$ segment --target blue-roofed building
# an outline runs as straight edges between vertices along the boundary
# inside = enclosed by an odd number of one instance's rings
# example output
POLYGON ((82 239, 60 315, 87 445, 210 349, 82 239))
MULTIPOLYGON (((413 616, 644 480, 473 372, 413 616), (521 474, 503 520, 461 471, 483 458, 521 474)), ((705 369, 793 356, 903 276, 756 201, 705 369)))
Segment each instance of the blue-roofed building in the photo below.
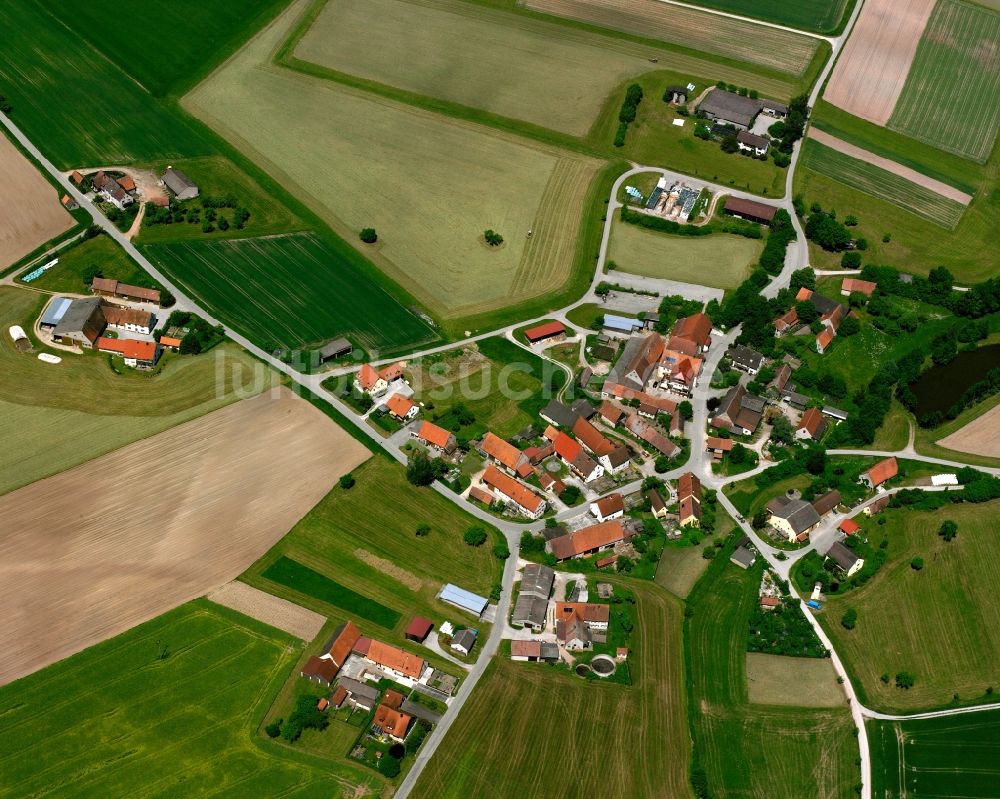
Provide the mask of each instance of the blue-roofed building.
POLYGON ((624 317, 612 314, 605 314, 604 319, 603 326, 606 331, 613 334, 624 335, 630 335, 635 332, 642 330, 644 324, 640 319, 624 317))
POLYGON ((445 584, 436 597, 441 600, 474 614, 478 617, 485 611, 489 603, 488 599, 461 588, 453 584, 445 584))
POLYGON ((49 305, 42 318, 39 323, 41 327, 55 328, 71 305, 73 299, 60 297, 54 299, 49 305))

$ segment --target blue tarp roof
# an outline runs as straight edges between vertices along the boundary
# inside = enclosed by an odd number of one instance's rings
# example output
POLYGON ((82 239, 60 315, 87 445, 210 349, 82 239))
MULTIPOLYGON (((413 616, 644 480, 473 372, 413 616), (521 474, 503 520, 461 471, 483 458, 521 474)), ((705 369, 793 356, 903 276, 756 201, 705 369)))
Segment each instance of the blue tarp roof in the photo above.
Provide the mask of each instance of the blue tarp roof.
POLYGON ((639 320, 634 318, 630 318, 609 314, 604 315, 604 327, 608 327, 613 329, 627 331, 642 327, 643 323, 639 320))
POLYGON ((445 601, 467 610, 477 615, 481 615, 488 605, 488 599, 461 588, 453 584, 445 584, 438 596, 443 601, 445 601))
POLYGON ((68 298, 56 298, 49 306, 41 321, 41 324, 55 326, 62 318, 65 313, 71 305, 72 300, 68 298))

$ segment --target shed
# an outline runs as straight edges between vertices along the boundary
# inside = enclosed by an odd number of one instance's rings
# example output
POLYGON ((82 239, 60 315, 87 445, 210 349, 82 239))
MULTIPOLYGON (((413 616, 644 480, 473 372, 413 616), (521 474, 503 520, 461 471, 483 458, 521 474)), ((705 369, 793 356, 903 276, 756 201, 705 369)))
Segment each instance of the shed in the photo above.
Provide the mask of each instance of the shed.
POLYGON ((560 322, 555 321, 533 327, 524 331, 524 335, 529 342, 534 343, 553 337, 565 334, 565 326, 560 322))
POLYGON ((754 553, 741 545, 732 554, 730 561, 741 568, 748 569, 755 563, 756 557, 754 553))
POLYGON ((724 208, 724 213, 762 224, 770 224, 777 210, 777 207, 753 200, 730 196, 726 201, 724 208))
POLYGON ((848 418, 848 413, 832 406, 824 406, 822 409, 822 414, 838 420, 843 421, 848 418))
POLYGON ((321 362, 323 362, 349 354, 353 351, 353 347, 350 341, 344 337, 340 337, 329 342, 322 347, 319 352, 321 362))
POLYGON ((605 314, 604 319, 603 326, 605 330, 628 334, 641 330, 644 326, 642 321, 636 318, 625 317, 613 314, 605 314))
POLYGON ((41 327, 52 328, 56 327, 70 306, 72 302, 71 298, 58 297, 50 303, 39 323, 41 327))
POLYGON ((416 616, 410 622, 404 633, 406 638, 413 641, 422 643, 430 633, 433 628, 433 623, 429 620, 422 617, 416 616))
POLYGON ((484 612, 489 603, 487 599, 450 583, 444 585, 436 598, 479 616, 484 612))
POLYGON ((165 172, 161 179, 168 189, 176 196, 178 200, 184 200, 191 199, 199 195, 199 187, 185 173, 168 166, 165 172))

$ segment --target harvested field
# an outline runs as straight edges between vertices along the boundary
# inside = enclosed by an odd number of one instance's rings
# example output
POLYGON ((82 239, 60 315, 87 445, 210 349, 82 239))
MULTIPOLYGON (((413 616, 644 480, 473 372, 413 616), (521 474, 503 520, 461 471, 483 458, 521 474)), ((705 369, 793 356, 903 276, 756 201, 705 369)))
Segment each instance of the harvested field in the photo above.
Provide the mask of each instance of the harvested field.
POLYGON ((1000 458, 1000 405, 996 405, 984 414, 964 426, 957 431, 936 442, 940 446, 952 450, 990 457, 1000 458))
POLYGON ((802 707, 844 707, 846 703, 844 691, 837 682, 837 676, 829 658, 818 658, 792 657, 759 653, 747 653, 746 669, 749 700, 750 704, 783 705, 802 707))
MULTIPOLYGON (((966 205, 882 168, 866 160, 853 157, 813 139, 805 142, 802 162, 803 166, 871 196, 887 201, 931 222, 950 230, 957 226, 965 210, 966 205)), ((957 191, 952 188, 949 193, 957 191)))
POLYGON ((907 79, 887 127, 965 158, 984 163, 991 153, 1000 123, 1000 13, 957 0, 940 0, 935 7, 919 45, 907 79))
POLYGON ((4 209, 0 219, 0 270, 8 266, 72 226, 75 221, 62 206, 57 192, 35 168, 33 164, 18 151, 5 135, 0 134, 0 167, 5 178, 0 184, 0 206, 4 209))
POLYGON ((711 14, 695 8, 685 8, 652 0, 524 0, 523 5, 528 8, 648 38, 652 38, 695 50, 770 68, 796 76, 804 74, 819 45, 819 40, 792 32, 711 14))
POLYGON ((236 404, 0 498, 0 515, 5 521, 0 540, 0 601, 17 612, 7 615, 1 630, 8 649, 0 673, 0 683, 8 682, 128 629, 233 579, 290 529, 329 489, 339 476, 365 460, 369 452, 312 406, 284 389, 236 404))
POLYGON ((901 4, 895 0, 866 0, 852 32, 832 73, 824 93, 824 99, 850 113, 884 126, 892 115, 907 79, 921 37, 935 4, 935 0, 914 0, 901 4))
POLYGON ((454 0, 334 0, 328 3, 295 49, 295 56, 308 62, 433 97, 437 97, 583 137, 595 121, 607 96, 628 78, 649 70, 652 65, 636 48, 619 48, 603 37, 532 18, 454 0))
POLYGON ((413 591, 419 591, 423 586, 423 581, 415 575, 385 558, 381 558, 366 550, 359 548, 354 550, 354 555, 361 561, 401 583, 413 591))
POLYGON ((581 213, 572 200, 584 195, 599 162, 347 88, 337 83, 273 67, 269 57, 307 6, 299 1, 183 101, 185 106, 249 154, 330 223, 346 240, 355 241, 359 229, 372 225, 379 233, 378 243, 363 250, 373 263, 441 316, 453 318, 504 307, 558 290, 570 276, 581 213), (493 228, 506 238, 505 247, 493 250, 480 241, 485 228, 493 228))
POLYGON ((286 632, 308 642, 313 640, 319 633, 326 621, 324 616, 283 599, 259 590, 235 579, 207 595, 207 599, 286 632))

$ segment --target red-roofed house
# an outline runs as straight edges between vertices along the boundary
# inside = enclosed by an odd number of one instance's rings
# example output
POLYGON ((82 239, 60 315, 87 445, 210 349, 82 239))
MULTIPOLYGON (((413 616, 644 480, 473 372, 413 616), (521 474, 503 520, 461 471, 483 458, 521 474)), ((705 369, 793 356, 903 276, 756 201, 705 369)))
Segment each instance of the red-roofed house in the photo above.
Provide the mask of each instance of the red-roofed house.
POLYGON ((531 343, 536 343, 546 339, 565 334, 565 327, 561 322, 553 321, 525 330, 524 334, 527 340, 531 343))
POLYGON ((803 440, 808 439, 817 441, 821 439, 826 430, 827 423, 820 410, 816 408, 808 408, 802 416, 800 422, 795 431, 796 438, 803 440))
POLYGON ((303 667, 300 672, 300 676, 327 687, 331 685, 337 674, 339 667, 328 659, 324 659, 317 656, 311 656, 303 667))
POLYGON ((386 391, 388 387, 388 382, 383 378, 379 374, 370 364, 364 364, 361 367, 354 381, 354 385, 358 390, 371 396, 375 396, 380 395, 386 391))
POLYGON ((773 596, 762 596, 760 599, 760 606, 765 610, 773 610, 781 604, 780 598, 773 596))
POLYGON ((702 494, 701 481, 691 472, 686 472, 679 477, 677 491, 679 506, 679 522, 681 526, 685 526, 699 524, 702 514, 701 504, 702 494))
POLYGON ((842 281, 841 294, 847 296, 855 292, 860 293, 870 298, 877 287, 876 283, 869 281, 851 278, 847 278, 842 281))
POLYGON ((179 338, 169 336, 161 335, 159 342, 162 347, 171 349, 175 351, 178 350, 181 344, 181 339, 179 338))
POLYGON ((412 720, 410 715, 394 709, 382 703, 377 709, 372 722, 371 730, 378 736, 384 735, 400 743, 404 741, 412 720))
POLYGON ((856 534, 861 528, 859 524, 852 519, 845 519, 840 524, 838 529, 846 535, 849 536, 856 534))
POLYGON ((690 396, 697 383, 697 379, 701 371, 703 360, 674 350, 668 350, 664 352, 659 369, 659 373, 661 384, 666 383, 668 389, 684 395, 690 396))
POLYGON ((503 472, 494 465, 490 465, 486 470, 481 479, 483 483, 494 489, 508 500, 508 504, 513 505, 518 512, 532 519, 537 519, 543 514, 547 506, 546 501, 509 475, 503 472))
POLYGON ((430 633, 433 627, 433 623, 429 620, 422 617, 416 616, 411 620, 404 633, 405 637, 410 640, 417 642, 423 642, 430 633))
POLYGON ((802 285, 798 291, 795 298, 797 302, 806 301, 812 297, 813 291, 802 285))
POLYGON ((429 421, 424 420, 417 432, 411 432, 412 436, 421 441, 430 448, 447 453, 453 452, 456 446, 456 439, 455 435, 429 421))
POLYGON ((667 348, 691 356, 695 356, 702 352, 706 352, 710 348, 712 324, 707 315, 703 313, 697 313, 678 320, 672 331, 671 336, 667 343, 667 348))
POLYGON ((735 442, 731 439, 725 439, 711 436, 706 438, 706 450, 715 453, 723 453, 731 451, 735 442))
POLYGON ((815 343, 818 354, 825 354, 825 353, 834 339, 834 332, 829 327, 825 327, 816 337, 815 343))
POLYGON ((99 351, 122 356, 126 365, 137 368, 150 368, 154 366, 159 357, 160 350, 156 342, 127 339, 115 339, 99 337, 94 345, 99 351))
POLYGON ((792 307, 788 312, 774 320, 773 324, 775 328, 775 336, 780 337, 784 335, 792 329, 798 324, 798 316, 796 307, 792 307))
POLYGON ((420 678, 427 663, 422 658, 378 640, 372 640, 364 657, 369 661, 395 677, 414 681, 420 678))
POLYGON ((489 490, 479 486, 471 486, 469 490, 469 498, 480 502, 488 506, 492 505, 495 500, 494 494, 489 490))
POLYGON ((338 627, 326 644, 322 658, 331 661, 338 669, 343 666, 347 658, 355 648, 361 638, 360 631, 353 622, 347 621, 338 627))
POLYGON ((590 511, 599 522, 620 518, 624 515, 624 501, 620 493, 615 492, 594 502, 590 503, 590 511))
POLYGON ((879 462, 869 470, 860 475, 860 481, 872 489, 877 487, 898 474, 898 464, 895 457, 892 457, 879 462))
POLYGON ((512 474, 518 473, 520 467, 529 462, 528 457, 522 452, 508 442, 491 432, 487 432, 483 437, 480 447, 484 454, 512 474))
POLYGON ((626 533, 621 521, 617 519, 596 524, 553 539, 547 543, 551 551, 558 560, 563 560, 580 557, 612 547, 619 542, 625 540, 626 533))
POLYGON ((385 404, 390 414, 394 417, 402 421, 407 421, 413 418, 419 412, 419 406, 411 400, 398 393, 389 397, 385 404))
POLYGON ((389 385, 402 380, 403 376, 403 367, 401 363, 396 363, 385 366, 377 374, 389 385))
POLYGON ((580 443, 564 433, 558 432, 553 441, 554 452, 577 476, 586 483, 604 476, 604 468, 586 453, 580 443))
POLYGON ((588 451, 599 457, 610 453, 616 446, 588 421, 581 416, 577 418, 572 428, 572 432, 588 451))

